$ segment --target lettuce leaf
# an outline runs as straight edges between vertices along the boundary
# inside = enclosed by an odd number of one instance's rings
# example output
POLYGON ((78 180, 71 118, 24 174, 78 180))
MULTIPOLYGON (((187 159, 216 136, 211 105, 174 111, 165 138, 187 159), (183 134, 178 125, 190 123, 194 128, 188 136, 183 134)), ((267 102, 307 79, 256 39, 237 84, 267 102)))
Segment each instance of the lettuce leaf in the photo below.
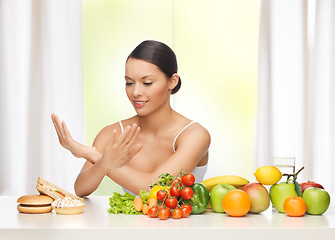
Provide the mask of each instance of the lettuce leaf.
POLYGON ((150 196, 150 192, 148 192, 144 190, 140 190, 139 193, 139 197, 142 199, 143 203, 146 203, 150 196))
POLYGON ((127 191, 125 194, 121 194, 116 192, 114 192, 112 197, 109 198, 109 203, 110 207, 107 211, 110 213, 117 214, 123 213, 127 215, 137 215, 142 214, 142 213, 135 210, 134 204, 134 200, 135 196, 130 194, 127 191))

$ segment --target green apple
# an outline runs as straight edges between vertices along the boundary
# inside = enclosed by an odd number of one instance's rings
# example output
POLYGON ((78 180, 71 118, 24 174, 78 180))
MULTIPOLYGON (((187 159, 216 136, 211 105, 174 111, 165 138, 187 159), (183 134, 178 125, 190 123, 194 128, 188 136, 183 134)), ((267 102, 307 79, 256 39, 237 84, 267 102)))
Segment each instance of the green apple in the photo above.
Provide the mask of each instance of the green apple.
POLYGON ((282 182, 282 183, 272 185, 270 189, 270 197, 272 204, 277 211, 281 213, 285 213, 284 212, 283 206, 285 201, 288 197, 298 196, 298 195, 295 189, 295 184, 293 183, 282 182))
POLYGON ((215 186, 214 186, 210 194, 210 203, 213 210, 218 213, 224 213, 224 211, 222 205, 222 200, 225 194, 230 191, 234 189, 237 189, 233 186, 228 184, 219 184, 215 186))
POLYGON ((306 189, 302 195, 302 197, 304 200, 306 204, 307 208, 306 212, 313 215, 320 215, 324 213, 328 208, 330 204, 330 196, 327 191, 323 189, 315 187, 311 187, 306 189))
POLYGON ((264 211, 269 208, 270 203, 270 199, 268 191, 262 184, 258 183, 249 183, 242 188, 242 190, 246 192, 250 199, 251 203, 251 207, 249 211, 251 213, 259 213, 264 211))

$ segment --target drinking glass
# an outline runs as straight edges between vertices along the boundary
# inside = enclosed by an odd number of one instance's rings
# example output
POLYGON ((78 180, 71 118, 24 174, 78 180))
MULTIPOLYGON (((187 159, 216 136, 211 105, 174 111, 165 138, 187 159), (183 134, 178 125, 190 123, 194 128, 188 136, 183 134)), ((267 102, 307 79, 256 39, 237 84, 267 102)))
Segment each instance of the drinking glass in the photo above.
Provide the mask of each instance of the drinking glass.
MULTIPOLYGON (((286 174, 294 174, 296 170, 295 167, 295 157, 273 157, 273 166, 277 167, 282 173, 283 175, 286 174)), ((283 176, 280 181, 286 181, 287 177, 288 176, 283 176)))

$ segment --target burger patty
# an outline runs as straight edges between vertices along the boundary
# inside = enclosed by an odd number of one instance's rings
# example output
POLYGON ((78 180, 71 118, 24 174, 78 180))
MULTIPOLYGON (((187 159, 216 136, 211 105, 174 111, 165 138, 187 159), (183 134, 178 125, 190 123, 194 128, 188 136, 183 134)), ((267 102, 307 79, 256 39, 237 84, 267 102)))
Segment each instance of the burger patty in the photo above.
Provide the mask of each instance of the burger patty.
POLYGON ((52 205, 50 204, 42 204, 38 205, 28 204, 20 204, 20 206, 25 207, 47 207, 52 205))

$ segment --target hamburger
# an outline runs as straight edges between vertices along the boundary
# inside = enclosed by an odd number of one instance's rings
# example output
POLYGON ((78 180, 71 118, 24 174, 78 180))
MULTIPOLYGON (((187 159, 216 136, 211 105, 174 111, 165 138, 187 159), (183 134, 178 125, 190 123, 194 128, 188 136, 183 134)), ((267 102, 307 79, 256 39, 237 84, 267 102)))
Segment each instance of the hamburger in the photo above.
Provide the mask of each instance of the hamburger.
POLYGON ((40 213, 47 213, 52 211, 52 205, 53 200, 51 197, 43 195, 25 195, 20 197, 16 202, 20 204, 17 207, 18 211, 22 213, 33 213, 31 214, 40 213))

